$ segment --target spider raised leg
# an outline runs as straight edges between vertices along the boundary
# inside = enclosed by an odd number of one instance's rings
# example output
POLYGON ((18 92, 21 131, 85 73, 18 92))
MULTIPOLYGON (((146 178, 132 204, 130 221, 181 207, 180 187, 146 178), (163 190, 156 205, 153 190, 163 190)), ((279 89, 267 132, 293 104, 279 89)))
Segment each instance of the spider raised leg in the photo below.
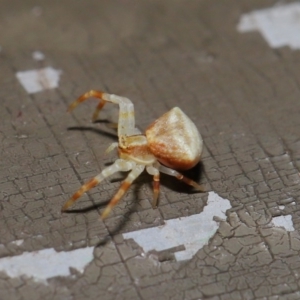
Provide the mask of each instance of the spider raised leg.
POLYGON ((79 105, 79 104, 92 97, 99 99, 99 103, 96 108, 93 115, 92 120, 95 121, 99 114, 101 110, 107 102, 112 102, 110 103, 118 104, 120 109, 119 113, 118 130, 118 136, 127 135, 131 135, 136 134, 141 132, 135 127, 135 123, 134 108, 133 103, 127 98, 94 90, 92 90, 80 96, 77 100, 70 104, 68 111, 71 111, 79 105))

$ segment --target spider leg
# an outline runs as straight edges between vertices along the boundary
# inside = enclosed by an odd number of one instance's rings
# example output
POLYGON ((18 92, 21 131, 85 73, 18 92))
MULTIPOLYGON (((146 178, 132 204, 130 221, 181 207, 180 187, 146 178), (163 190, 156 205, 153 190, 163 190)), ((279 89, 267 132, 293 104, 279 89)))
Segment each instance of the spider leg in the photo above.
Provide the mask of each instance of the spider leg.
POLYGON ((118 147, 119 144, 116 142, 112 143, 105 151, 105 154, 107 154, 113 150, 118 147))
POLYGON ((119 109, 118 132, 118 137, 126 135, 128 136, 138 134, 141 132, 135 127, 134 104, 127 98, 94 90, 92 90, 82 95, 70 105, 68 111, 72 110, 82 102, 86 100, 91 97, 97 98, 101 100, 97 107, 93 115, 93 120, 96 119, 101 109, 102 109, 106 102, 114 103, 119 105, 119 109))
POLYGON ((99 113, 105 104, 107 102, 102 99, 103 93, 99 91, 96 91, 92 90, 82 95, 76 100, 70 104, 68 110, 69 112, 76 108, 79 104, 83 102, 89 98, 92 97, 99 99, 99 103, 96 108, 92 118, 92 121, 95 121, 97 118, 99 113))
POLYGON ((158 172, 158 174, 153 176, 153 188, 154 196, 152 206, 153 208, 157 207, 157 203, 160 187, 160 175, 158 172))
POLYGON ((111 200, 103 212, 101 216, 102 220, 106 218, 108 216, 112 209, 120 200, 124 195, 131 185, 134 180, 142 173, 145 167, 142 165, 136 165, 128 175, 124 181, 122 182, 121 186, 117 192, 111 200))
POLYGON ((159 169, 160 171, 161 172, 169 175, 172 176, 176 177, 177 179, 182 181, 187 184, 194 187, 196 189, 202 192, 206 192, 205 191, 204 187, 198 184, 194 181, 186 177, 182 174, 172 169, 166 167, 162 165, 161 165, 159 169))
POLYGON ((147 172, 151 175, 153 175, 153 200, 152 207, 155 208, 157 207, 157 202, 159 194, 160 186, 160 175, 159 171, 156 167, 152 166, 147 166, 147 172))
POLYGON ((100 101, 97 106, 94 112, 92 117, 92 121, 95 122, 97 119, 99 114, 106 102, 104 100, 100 99, 100 101))
POLYGON ((133 163, 125 161, 121 159, 117 159, 114 164, 106 168, 99 174, 93 178, 83 185, 81 187, 63 206, 61 210, 63 212, 65 211, 74 204, 76 200, 82 196, 85 192, 93 188, 94 187, 106 178, 119 171, 128 171, 132 169, 134 165, 133 163))

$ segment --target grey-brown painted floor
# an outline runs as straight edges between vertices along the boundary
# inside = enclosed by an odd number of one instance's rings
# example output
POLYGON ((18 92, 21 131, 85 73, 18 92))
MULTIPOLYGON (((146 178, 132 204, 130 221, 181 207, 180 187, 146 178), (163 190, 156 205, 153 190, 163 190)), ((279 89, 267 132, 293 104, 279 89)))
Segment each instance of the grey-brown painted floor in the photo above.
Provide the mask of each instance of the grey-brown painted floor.
POLYGON ((53 248, 57 251, 68 251, 95 245, 94 258, 82 273, 73 270, 71 276, 50 279, 46 284, 25 276, 11 278, 3 272, 0 277, 0 299, 272 299, 300 299, 300 218, 299 206, 300 196, 299 174, 300 162, 300 51, 285 47, 272 49, 258 32, 242 34, 236 30, 241 14, 274 5, 276 1, 219 0, 87 1, 1 1, 0 6, 0 105, 0 159, 0 257, 6 258, 34 251, 53 248), (94 176, 109 163, 114 162, 114 156, 104 156, 105 148, 116 139, 114 131, 102 123, 92 124, 90 119, 96 103, 92 99, 71 114, 66 113, 68 104, 89 89, 98 89, 129 97, 135 104, 137 125, 142 129, 173 106, 180 106, 193 121, 203 136, 205 146, 199 178, 197 169, 187 174, 205 185, 207 189, 229 200, 233 209, 227 212, 227 220, 220 221, 218 231, 190 261, 176 262, 171 255, 162 260, 156 255, 144 255, 143 250, 133 241, 123 240, 121 233, 162 225, 165 220, 201 213, 206 205, 207 193, 194 194, 189 187, 163 175, 159 209, 151 209, 152 194, 151 177, 145 174, 141 176, 104 223, 97 217, 120 184, 121 175, 117 175, 83 196, 70 213, 61 214, 60 209, 69 196, 86 180, 94 176), (15 77, 16 72, 47 66, 62 70, 58 88, 29 95, 15 77), (271 218, 281 215, 291 215, 295 231, 272 227, 271 218), (38 62, 31 57, 35 50, 43 52, 46 59, 38 62))

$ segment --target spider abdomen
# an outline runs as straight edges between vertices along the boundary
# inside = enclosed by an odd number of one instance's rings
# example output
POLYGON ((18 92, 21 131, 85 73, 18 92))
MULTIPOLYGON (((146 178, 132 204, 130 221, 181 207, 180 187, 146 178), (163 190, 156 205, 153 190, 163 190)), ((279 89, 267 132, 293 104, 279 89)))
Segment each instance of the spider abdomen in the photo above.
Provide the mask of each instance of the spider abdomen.
POLYGON ((175 107, 152 123, 147 129, 145 133, 147 138, 149 148, 155 157, 166 166, 180 170, 186 170, 191 168, 199 162, 203 146, 202 138, 195 125, 181 109, 177 107, 175 107))

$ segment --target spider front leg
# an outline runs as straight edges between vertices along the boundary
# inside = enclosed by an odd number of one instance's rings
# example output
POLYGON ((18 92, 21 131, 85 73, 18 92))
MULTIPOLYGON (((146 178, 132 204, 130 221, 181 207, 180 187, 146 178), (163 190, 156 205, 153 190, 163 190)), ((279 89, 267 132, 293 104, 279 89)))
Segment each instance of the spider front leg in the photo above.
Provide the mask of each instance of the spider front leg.
POLYGON ((135 123, 134 108, 133 103, 127 98, 94 90, 92 90, 82 95, 75 101, 70 105, 68 110, 70 111, 72 110, 81 103, 89 98, 93 97, 99 99, 100 101, 96 108, 96 109, 93 115, 93 120, 95 120, 106 102, 114 103, 119 105, 120 111, 119 109, 118 132, 118 137, 126 135, 128 136, 138 134, 141 132, 135 127, 135 123))
POLYGON ((114 164, 104 169, 100 174, 93 178, 83 185, 81 187, 64 205, 61 210, 63 212, 65 211, 74 204, 77 200, 79 198, 87 191, 93 188, 94 187, 106 178, 110 176, 119 171, 128 171, 132 169, 135 165, 134 163, 125 161, 126 160, 119 159, 114 162, 114 164))
POLYGON ((136 165, 128 175, 124 181, 122 182, 121 186, 117 192, 111 200, 103 212, 101 216, 102 220, 106 218, 108 216, 112 209, 120 200, 124 195, 131 185, 134 180, 142 173, 145 167, 146 166, 140 165, 136 165))

